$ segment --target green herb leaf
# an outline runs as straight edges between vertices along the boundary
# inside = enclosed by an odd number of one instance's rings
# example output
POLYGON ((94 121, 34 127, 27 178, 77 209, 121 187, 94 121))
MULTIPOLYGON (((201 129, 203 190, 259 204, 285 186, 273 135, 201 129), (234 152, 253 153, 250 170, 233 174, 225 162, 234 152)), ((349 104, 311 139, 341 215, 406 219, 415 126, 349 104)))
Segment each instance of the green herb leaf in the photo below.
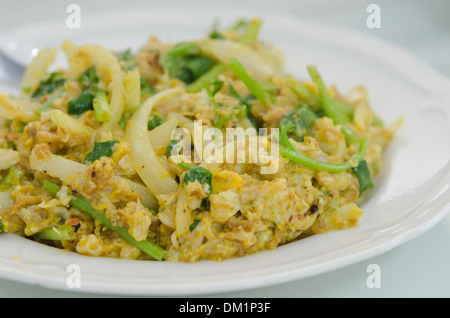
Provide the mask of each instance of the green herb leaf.
POLYGON ((246 111, 246 115, 252 124, 254 128, 258 128, 261 126, 258 120, 255 118, 251 112, 252 104, 249 102, 255 97, 252 95, 248 95, 250 96, 244 97, 240 96, 234 87, 230 82, 228 82, 230 95, 238 100, 240 104, 245 105, 246 111))
POLYGON ((297 141, 303 141, 304 136, 310 135, 315 122, 318 118, 316 114, 306 105, 301 105, 293 111, 293 112, 286 116, 280 121, 279 126, 280 128, 284 126, 290 125, 295 128, 289 130, 290 134, 290 137, 297 141))
POLYGON ((200 219, 195 219, 197 220, 194 220, 192 224, 189 227, 189 231, 192 232, 198 225, 201 221, 200 219))
POLYGON ((42 103, 40 107, 36 110, 38 113, 42 113, 51 109, 52 109, 54 101, 62 96, 64 92, 64 90, 62 90, 62 91, 55 94, 49 98, 49 99, 42 103))
POLYGON ((202 54, 199 46, 195 44, 186 42, 182 42, 177 44, 171 49, 162 54, 160 61, 163 68, 167 69, 171 78, 176 78, 188 84, 192 83, 213 67, 217 63, 212 59, 202 54))
POLYGON ((104 156, 109 157, 112 155, 112 148, 115 144, 119 142, 120 141, 114 140, 113 141, 99 142, 95 142, 94 144, 94 148, 91 152, 86 155, 85 159, 85 163, 93 163, 94 161, 99 159, 104 156))
POLYGON ((89 110, 92 110, 93 108, 94 95, 92 93, 88 92, 83 92, 85 93, 82 93, 77 97, 68 102, 67 106, 68 108, 68 113, 74 115, 80 115, 85 112, 89 110))
POLYGON ((359 184, 359 190, 360 196, 362 195, 364 191, 368 189, 373 187, 373 184, 370 177, 370 173, 366 160, 361 160, 363 161, 360 161, 357 167, 351 169, 356 176, 358 180, 359 184))
POLYGON ((197 92, 201 90, 203 86, 203 80, 207 81, 205 82, 210 82, 216 80, 220 74, 224 73, 227 69, 228 68, 226 64, 222 63, 217 63, 206 72, 200 77, 186 87, 187 92, 197 92))
POLYGON ((81 85, 82 91, 84 92, 88 92, 94 95, 96 94, 97 90, 97 85, 99 81, 96 70, 96 66, 94 65, 89 67, 84 71, 84 72, 77 80, 81 85))
POLYGON ((178 163, 178 165, 184 168, 189 169, 184 175, 182 182, 183 185, 185 185, 189 183, 189 182, 193 182, 198 181, 201 185, 208 184, 210 187, 210 191, 212 188, 212 172, 200 166, 193 166, 182 163, 178 163))

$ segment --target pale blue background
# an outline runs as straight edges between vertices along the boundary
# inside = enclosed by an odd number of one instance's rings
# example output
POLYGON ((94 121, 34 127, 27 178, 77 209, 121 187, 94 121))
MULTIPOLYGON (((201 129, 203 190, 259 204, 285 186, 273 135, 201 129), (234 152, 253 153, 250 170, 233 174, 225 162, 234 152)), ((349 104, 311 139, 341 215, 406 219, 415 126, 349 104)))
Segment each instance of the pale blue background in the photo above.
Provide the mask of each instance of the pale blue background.
MULTIPOLYGON (((450 215, 426 233, 384 254, 347 267, 316 276, 270 287, 231 293, 204 295, 199 297, 403 297, 450 297, 450 215), (381 289, 371 289, 367 287, 366 281, 369 274, 366 270, 369 264, 378 264, 381 269, 381 289)), ((450 78, 450 0, 398 0, 394 1, 336 0, 297 1, 293 0, 260 1, 238 0, 209 1, 189 1, 195 5, 219 7, 224 6, 238 8, 265 10, 272 12, 293 14, 300 19, 306 19, 325 24, 344 27, 384 39, 409 51, 450 78), (371 2, 381 6, 381 29, 368 29, 366 25, 367 14, 366 9, 371 2)), ((176 11, 176 3, 186 4, 186 1, 140 1, 136 0, 122 1, 117 0, 99 1, 74 0, 34 1, 0 1, 0 32, 5 32, 29 23, 66 17, 65 9, 69 3, 79 4, 83 10, 93 11, 119 8, 124 6, 158 4, 171 4, 176 11)), ((114 296, 54 290, 0 279, 0 297, 114 297, 114 296)), ((20 81, 23 70, 10 62, 0 55, 0 84, 8 84, 17 85, 20 81)))

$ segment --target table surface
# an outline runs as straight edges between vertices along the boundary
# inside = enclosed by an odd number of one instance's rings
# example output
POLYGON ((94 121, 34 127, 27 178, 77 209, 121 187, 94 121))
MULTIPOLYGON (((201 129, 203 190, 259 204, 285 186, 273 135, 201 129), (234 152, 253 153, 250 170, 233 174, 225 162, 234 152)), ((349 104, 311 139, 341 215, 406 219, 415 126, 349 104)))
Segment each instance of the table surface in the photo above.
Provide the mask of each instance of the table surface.
MULTIPOLYGON (((229 298, 244 297, 385 297, 450 297, 450 251, 446 243, 450 242, 450 215, 447 215, 441 222, 420 236, 383 254, 346 267, 311 277, 268 287, 229 293, 202 295, 198 297, 224 297, 229 298), (370 274, 367 270, 370 264, 377 264, 381 271, 381 288, 369 288, 367 282, 370 274)), ((288 13, 299 18, 346 28, 376 36, 395 44, 412 53, 445 75, 450 77, 450 2, 446 0, 400 0, 396 1, 334 0, 305 1, 291 0, 263 1, 245 1, 227 0, 226 2, 197 0, 189 2, 194 5, 219 7, 225 4, 229 7, 264 10, 280 13, 288 13), (367 6, 372 3, 378 4, 381 10, 381 29, 369 29, 366 23, 367 15, 367 6)), ((14 1, 0 1, 0 33, 11 31, 26 24, 59 18, 66 13, 66 7, 73 2, 57 0, 33 1, 16 0, 14 1)), ((114 297, 123 295, 106 295, 57 290, 0 279, 0 297, 114 297)), ((0 54, 0 84, 18 85, 24 71, 0 54)), ((96 1, 79 0, 75 2, 84 10, 93 12, 101 10, 122 8, 125 2, 120 0, 96 1)), ((133 0, 126 2, 128 7, 135 5, 157 5, 156 1, 133 0)), ((163 2, 176 8, 176 4, 186 2, 179 0, 163 2)))

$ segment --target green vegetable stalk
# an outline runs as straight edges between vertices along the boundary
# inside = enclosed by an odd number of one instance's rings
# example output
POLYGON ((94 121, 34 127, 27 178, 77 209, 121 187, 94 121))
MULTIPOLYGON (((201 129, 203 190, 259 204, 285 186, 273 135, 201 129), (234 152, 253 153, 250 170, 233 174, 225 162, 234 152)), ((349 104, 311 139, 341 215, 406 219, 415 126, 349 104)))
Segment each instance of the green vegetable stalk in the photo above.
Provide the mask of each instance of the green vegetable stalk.
POLYGON ((153 95, 157 94, 157 91, 148 84, 145 79, 141 76, 140 79, 141 93, 141 97, 143 97, 146 95, 153 95))
POLYGON ((41 239, 58 241, 73 240, 75 237, 75 232, 73 227, 69 225, 56 225, 42 230, 35 234, 34 237, 41 239))
MULTIPOLYGON (((70 203, 70 205, 85 213, 89 216, 96 220, 100 221, 104 226, 111 230, 115 232, 123 239, 136 247, 146 254, 159 261, 163 260, 165 256, 165 251, 163 248, 156 244, 147 240, 137 241, 128 231, 125 227, 113 225, 111 221, 105 216, 105 214, 93 208, 91 204, 88 201, 81 197, 76 196, 72 196, 70 203)), ((51 195, 56 195, 60 188, 60 185, 55 184, 48 180, 44 180, 44 187, 51 195)))
POLYGON ((326 115, 333 120, 336 125, 340 125, 343 134, 344 134, 349 145, 355 143, 359 142, 358 138, 354 134, 348 126, 347 124, 348 118, 341 110, 342 107, 340 103, 334 99, 329 95, 328 90, 323 81, 316 67, 314 66, 308 66, 307 68, 310 75, 314 83, 318 86, 319 92, 318 91, 319 100, 321 105, 325 111, 326 115))
POLYGON ((217 63, 210 69, 199 78, 187 86, 186 89, 187 92, 197 92, 201 90, 203 86, 203 80, 207 81, 205 82, 210 82, 216 80, 220 74, 224 73, 227 69, 228 67, 226 64, 222 63, 217 63))
POLYGON ((262 25, 262 20, 260 19, 254 19, 248 23, 247 27, 245 31, 239 39, 239 42, 245 45, 251 45, 258 37, 259 32, 260 28, 262 25))
MULTIPOLYGON (((244 21, 239 21, 236 26, 230 29, 235 31, 241 27, 246 25, 246 30, 241 36, 238 41, 242 44, 247 45, 251 45, 257 38, 259 34, 259 30, 262 24, 262 20, 258 19, 254 19, 248 23, 244 21)), ((228 65, 224 63, 217 63, 208 71, 203 74, 202 76, 206 82, 210 82, 216 80, 220 74, 224 73, 228 69, 228 65)), ((188 92, 196 92, 202 89, 203 85, 202 80, 203 79, 199 78, 186 87, 188 92)), ((216 30, 213 37, 216 36, 216 38, 221 38, 219 33, 216 30)))
POLYGON ((92 93, 90 94, 95 95, 97 91, 97 86, 99 82, 99 78, 97 74, 97 69, 95 65, 88 67, 83 73, 77 80, 80 83, 82 91, 92 93))
POLYGON ((335 124, 340 126, 348 145, 357 144, 359 145, 358 151, 346 162, 337 164, 322 162, 309 157, 298 151, 291 143, 288 136, 288 131, 294 131, 293 137, 301 138, 308 133, 308 127, 311 128, 312 123, 317 119, 317 115, 306 109, 299 108, 291 114, 285 117, 280 123, 280 151, 282 155, 292 161, 318 170, 322 170, 330 172, 339 172, 351 169, 356 176, 358 180, 360 188, 360 195, 368 188, 372 187, 372 183, 370 179, 370 172, 364 159, 365 154, 368 148, 368 136, 361 139, 356 136, 347 124, 353 114, 346 103, 331 98, 325 85, 316 67, 312 66, 308 66, 308 70, 319 91, 317 96, 310 94, 306 87, 301 85, 296 85, 294 88, 304 99, 309 100, 312 105, 320 107, 324 110, 326 116, 332 119, 335 124))
POLYGON ((268 103, 268 98, 267 94, 260 84, 247 73, 247 71, 241 63, 235 58, 231 58, 229 61, 229 66, 240 80, 245 84, 252 94, 264 104, 268 103))
MULTIPOLYGON (((320 101, 319 97, 310 92, 306 85, 302 83, 296 83, 294 84, 290 84, 291 89, 304 101, 315 111, 322 110, 320 101)), ((353 108, 348 104, 341 100, 333 99, 334 106, 337 112, 339 112, 345 121, 351 121, 353 114, 353 108)))
POLYGON ((309 167, 314 169, 327 171, 330 172, 340 172, 345 171, 354 167, 362 160, 367 150, 368 144, 368 139, 366 138, 362 139, 359 145, 358 152, 353 155, 349 160, 343 163, 328 163, 316 160, 305 155, 297 150, 292 144, 287 136, 287 130, 294 128, 290 125, 281 127, 280 132, 280 153, 285 157, 292 161, 309 167))

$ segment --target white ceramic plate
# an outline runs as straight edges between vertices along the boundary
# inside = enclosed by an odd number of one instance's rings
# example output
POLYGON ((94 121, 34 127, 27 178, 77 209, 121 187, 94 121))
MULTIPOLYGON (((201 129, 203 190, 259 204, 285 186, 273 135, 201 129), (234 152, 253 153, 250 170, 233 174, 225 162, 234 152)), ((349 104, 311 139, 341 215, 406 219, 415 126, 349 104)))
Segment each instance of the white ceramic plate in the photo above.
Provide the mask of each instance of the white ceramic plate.
MULTIPOLYGON (((299 78, 307 78, 306 65, 316 64, 328 84, 334 83, 343 91, 360 84, 365 85, 369 91, 373 109, 388 123, 403 115, 404 124, 385 155, 386 166, 375 182, 376 186, 363 204, 364 214, 356 228, 315 236, 280 247, 275 250, 221 262, 201 262, 194 264, 133 261, 87 257, 41 245, 14 235, 0 235, 0 277, 58 289, 68 289, 66 282, 71 273, 67 271, 69 264, 77 264, 81 271, 81 288, 76 291, 131 295, 191 295, 241 290, 285 282, 325 272, 372 257, 391 249, 425 232, 442 219, 449 210, 450 194, 450 149, 449 145, 450 127, 450 81, 407 53, 381 41, 344 30, 338 30, 302 22, 288 16, 258 14, 265 20, 261 38, 274 43, 285 52, 287 69, 299 78)), ((205 12, 193 11, 187 8, 177 11, 153 8, 149 10, 139 9, 85 17, 80 30, 68 30, 64 20, 26 27, 1 37, 2 52, 24 66, 30 60, 33 49, 52 44, 59 45, 64 38, 69 38, 78 43, 95 42, 113 49, 138 48, 152 33, 167 41, 201 37, 207 33, 215 15, 205 12)), ((253 16, 223 11, 220 18, 224 25, 228 25, 237 18, 253 16)))

